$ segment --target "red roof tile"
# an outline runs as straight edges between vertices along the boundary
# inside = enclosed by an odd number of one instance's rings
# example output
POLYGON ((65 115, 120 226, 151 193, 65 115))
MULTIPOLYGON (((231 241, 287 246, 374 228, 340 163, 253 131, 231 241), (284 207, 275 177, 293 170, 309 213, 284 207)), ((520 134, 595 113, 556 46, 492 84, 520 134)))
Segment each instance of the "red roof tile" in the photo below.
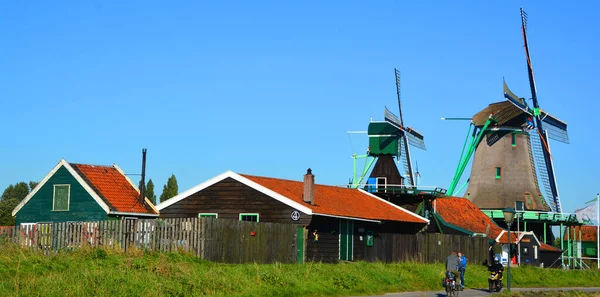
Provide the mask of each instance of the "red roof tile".
MULTIPOLYGON (((581 228, 581 241, 584 242, 596 242, 597 240, 597 227, 595 226, 588 225, 584 225, 580 227, 576 227, 572 226, 571 225, 569 234, 570 240, 574 239, 579 240, 579 231, 581 228), (572 233, 575 231, 575 234, 572 233)), ((566 229, 563 236, 564 241, 568 240, 566 229)))
MULTIPOLYGON (((502 235, 497 240, 497 242, 503 244, 507 244, 508 242, 508 234, 505 229, 504 231, 503 229, 502 235)), ((511 231, 511 243, 517 243, 517 240, 520 234, 524 233, 522 232, 511 231)))
POLYGON ((492 238, 496 238, 503 229, 498 226, 495 222, 486 215, 470 201, 466 198, 450 197, 445 198, 439 198, 435 200, 436 206, 436 212, 444 221, 448 223, 475 233, 485 234, 489 225, 489 230, 488 237, 492 238))
POLYGON ((541 243, 540 246, 540 250, 543 251, 548 251, 561 252, 563 251, 559 248, 543 243, 541 243))
POLYGON ((302 200, 303 190, 303 182, 247 175, 242 176, 298 203, 300 203, 311 209, 313 213, 375 220, 382 220, 421 223, 428 223, 425 219, 413 213, 395 206, 370 195, 357 189, 315 184, 314 195, 314 205, 307 204, 302 200))
POLYGON ((142 205, 139 201, 139 193, 119 170, 113 166, 104 166, 80 164, 76 164, 70 163, 70 164, 94 190, 109 206, 113 211, 124 212, 157 214, 152 208, 145 203, 142 205))

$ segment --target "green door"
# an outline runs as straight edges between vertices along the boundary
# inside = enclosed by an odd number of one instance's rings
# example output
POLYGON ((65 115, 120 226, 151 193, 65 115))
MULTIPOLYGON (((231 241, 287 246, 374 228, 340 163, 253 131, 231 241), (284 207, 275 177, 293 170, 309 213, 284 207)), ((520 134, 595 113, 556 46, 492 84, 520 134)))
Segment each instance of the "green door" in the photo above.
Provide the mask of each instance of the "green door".
POLYGON ((353 260, 353 244, 354 236, 353 238, 354 222, 349 220, 340 219, 340 260, 351 261, 353 260))
POLYGON ((297 263, 301 264, 304 263, 304 234, 305 230, 304 227, 298 227, 297 230, 297 243, 296 241, 297 249, 297 263))

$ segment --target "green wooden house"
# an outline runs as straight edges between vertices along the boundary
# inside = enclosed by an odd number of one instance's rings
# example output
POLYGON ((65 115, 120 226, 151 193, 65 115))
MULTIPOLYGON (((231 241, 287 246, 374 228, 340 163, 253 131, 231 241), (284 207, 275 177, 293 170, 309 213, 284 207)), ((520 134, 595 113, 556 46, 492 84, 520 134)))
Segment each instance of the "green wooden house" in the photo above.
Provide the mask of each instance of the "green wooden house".
POLYGON ((573 226, 564 229, 563 238, 563 246, 569 250, 569 254, 577 254, 574 249, 577 248, 578 250, 577 244, 581 241, 581 256, 586 257, 596 258, 598 253, 597 246, 597 226, 589 225, 576 226, 578 227, 573 226))
POLYGON ((158 217, 158 211, 148 199, 141 199, 139 190, 117 165, 105 166, 69 163, 62 159, 24 200, 13 210, 12 215, 16 217, 16 224, 61 222, 92 221, 126 218, 152 218, 158 217))

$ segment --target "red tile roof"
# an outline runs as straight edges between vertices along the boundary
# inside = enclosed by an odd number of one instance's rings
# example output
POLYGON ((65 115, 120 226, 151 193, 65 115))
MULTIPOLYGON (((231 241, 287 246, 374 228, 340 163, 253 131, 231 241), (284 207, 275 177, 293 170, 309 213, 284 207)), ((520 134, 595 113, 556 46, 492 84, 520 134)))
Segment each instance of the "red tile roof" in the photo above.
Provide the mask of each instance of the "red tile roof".
MULTIPOLYGON (((579 231, 581 228, 581 241, 584 242, 596 242, 597 240, 597 226, 584 225, 580 227, 576 227, 572 226, 571 225, 569 234, 570 240, 574 239, 579 240, 579 231), (575 234, 572 233, 576 230, 575 234)), ((563 237, 564 241, 568 240, 567 235, 566 228, 563 237)))
POLYGON ((562 250, 561 249, 544 243, 540 243, 540 250, 543 251, 549 251, 558 252, 562 252, 562 250))
MULTIPOLYGON (((508 242, 508 233, 504 230, 503 231, 501 235, 497 240, 497 242, 503 244, 507 244, 508 242)), ((517 243, 517 241, 518 237, 524 232, 521 232, 511 231, 510 240, 511 238, 511 243, 517 243)))
POLYGON ((360 190, 341 187, 323 185, 315 184, 314 195, 314 205, 307 204, 302 200, 303 190, 303 182, 247 175, 242 176, 256 183, 309 208, 316 214, 322 214, 376 220, 382 220, 421 223, 426 224, 427 220, 413 213, 388 203, 360 190))
POLYGON ((69 163, 92 188, 109 206, 112 210, 120 212, 145 213, 150 214, 157 214, 147 203, 141 204, 139 200, 140 195, 138 191, 118 169, 114 166, 104 166, 69 163))
POLYGON ((470 201, 466 198, 450 197, 446 197, 444 198, 436 198, 435 203, 436 213, 447 223, 454 225, 463 229, 477 233, 485 234, 489 225, 489 230, 488 237, 495 239, 503 229, 498 226, 495 222, 486 215, 470 201))

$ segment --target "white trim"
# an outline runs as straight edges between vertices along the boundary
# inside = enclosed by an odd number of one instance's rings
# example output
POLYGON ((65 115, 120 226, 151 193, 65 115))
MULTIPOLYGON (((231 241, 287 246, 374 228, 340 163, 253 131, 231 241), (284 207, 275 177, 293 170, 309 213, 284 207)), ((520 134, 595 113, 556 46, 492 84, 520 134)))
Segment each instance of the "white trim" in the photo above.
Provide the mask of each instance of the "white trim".
POLYGON ((110 208, 98 195, 83 179, 70 165, 65 159, 61 159, 57 165, 53 168, 35 188, 32 192, 31 192, 16 206, 12 212, 12 215, 15 216, 20 210, 45 184, 60 168, 60 167, 64 166, 69 172, 77 181, 99 205, 106 213, 110 213, 110 208))
POLYGON ((259 184, 251 180, 229 170, 202 183, 179 194, 156 206, 159 211, 180 201, 198 192, 223 180, 227 178, 231 178, 279 201, 307 215, 312 215, 313 211, 308 207, 294 201, 259 184))
POLYGON ((56 211, 58 212, 65 211, 69 211, 70 209, 70 195, 71 185, 69 184, 54 184, 53 187, 53 194, 52 207, 52 211, 56 211), (68 187, 67 194, 67 209, 65 210, 57 210, 55 209, 56 189, 57 186, 62 187, 66 186, 68 187))
POLYGON ((313 213, 312 215, 315 216, 321 216, 337 218, 352 220, 364 221, 377 223, 381 223, 382 222, 378 220, 366 219, 353 217, 349 217, 343 216, 333 215, 317 213, 313 213))
MULTIPOLYGON (((139 189, 122 170, 117 164, 113 164, 112 166, 122 175, 123 175, 132 187, 136 190, 138 194, 140 194, 140 190, 139 189)), ((159 214, 159 211, 147 197, 144 197, 145 201, 153 210, 156 214, 159 214)))
POLYGON ((207 217, 211 217, 213 216, 218 219, 218 213, 198 213, 198 218, 201 218, 202 214, 203 215, 207 217))
POLYGON ((260 221, 260 217, 259 213, 239 213, 239 221, 242 221, 242 216, 256 216, 257 220, 256 222, 259 222, 260 221))
MULTIPOLYGON (((516 243, 519 243, 524 236, 527 235, 532 235, 536 241, 539 247, 541 244, 539 241, 539 240, 533 231, 522 232, 524 231, 518 232, 513 231, 510 233, 518 233, 519 235, 517 239, 516 243)), ((507 231, 508 230, 502 230, 498 236, 496 237, 495 241, 501 244, 503 244, 504 243, 500 243, 499 240, 507 231)))
POLYGON ((158 217, 158 214, 141 213, 133 212, 126 212, 112 211, 107 214, 112 215, 122 215, 129 216, 127 215, 138 216, 143 216, 154 217, 158 217))
POLYGON ((419 215, 405 209, 388 201, 370 193, 365 191, 361 189, 358 189, 359 191, 364 193, 372 197, 390 205, 402 211, 419 219, 423 221, 428 224, 430 223, 430 220, 423 217, 419 215))

